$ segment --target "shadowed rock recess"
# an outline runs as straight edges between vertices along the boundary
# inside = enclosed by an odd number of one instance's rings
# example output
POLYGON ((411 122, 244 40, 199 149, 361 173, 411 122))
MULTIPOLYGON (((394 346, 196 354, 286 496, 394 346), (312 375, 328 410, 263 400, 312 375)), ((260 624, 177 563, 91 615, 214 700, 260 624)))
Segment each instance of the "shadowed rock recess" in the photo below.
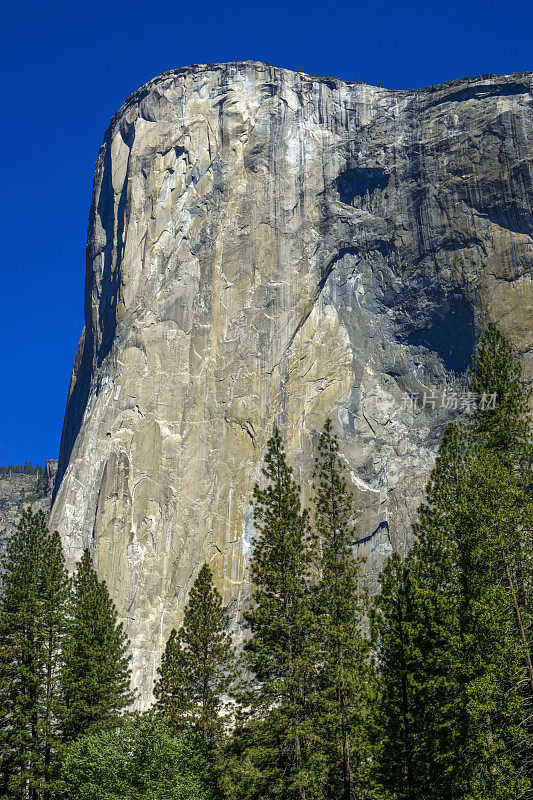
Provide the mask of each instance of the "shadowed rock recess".
POLYGON ((241 636, 241 614, 249 592, 248 568, 253 530, 251 492, 273 423, 279 423, 297 476, 308 486, 317 431, 331 414, 350 469, 359 517, 357 530, 371 587, 390 548, 407 549, 411 525, 444 425, 458 413, 438 407, 443 390, 459 389, 482 324, 494 319, 520 351, 528 376, 533 376, 532 74, 485 76, 414 91, 396 91, 282 70, 255 61, 183 68, 160 75, 131 96, 113 119, 98 156, 88 236, 85 327, 75 360, 62 437, 58 484, 50 523, 61 531, 71 564, 90 545, 132 638, 135 681, 147 703, 162 648, 172 626, 179 624, 189 588, 203 562, 207 561, 230 608, 237 636, 241 636), (404 394, 438 394, 436 408, 408 408, 404 394))

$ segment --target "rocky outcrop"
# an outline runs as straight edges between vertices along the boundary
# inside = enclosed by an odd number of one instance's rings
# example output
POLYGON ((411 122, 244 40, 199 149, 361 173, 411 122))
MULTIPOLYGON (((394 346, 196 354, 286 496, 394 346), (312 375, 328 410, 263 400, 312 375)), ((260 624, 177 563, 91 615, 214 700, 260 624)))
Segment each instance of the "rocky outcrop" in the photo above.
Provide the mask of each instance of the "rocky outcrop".
POLYGON ((0 475, 0 554, 4 549, 8 538, 14 531, 24 509, 29 506, 35 511, 42 510, 47 517, 50 512, 51 502, 58 465, 58 460, 46 460, 43 474, 37 473, 26 474, 21 472, 12 472, 0 475))
POLYGON ((179 620, 189 588, 202 561, 209 561, 237 626, 247 593, 247 568, 253 531, 250 495, 273 422, 279 422, 296 470, 307 492, 317 430, 332 415, 352 477, 369 583, 393 545, 403 551, 409 545, 410 525, 445 423, 462 410, 461 381, 482 324, 496 320, 523 355, 525 369, 533 377, 532 75, 487 76, 414 91, 394 91, 245 62, 178 69, 159 76, 131 96, 113 119, 98 157, 87 247, 86 322, 76 358, 65 417, 52 525, 61 530, 71 562, 89 545, 117 603, 133 643, 135 681, 147 699, 166 635, 179 620), (418 408, 410 403, 407 395, 418 395, 418 408))

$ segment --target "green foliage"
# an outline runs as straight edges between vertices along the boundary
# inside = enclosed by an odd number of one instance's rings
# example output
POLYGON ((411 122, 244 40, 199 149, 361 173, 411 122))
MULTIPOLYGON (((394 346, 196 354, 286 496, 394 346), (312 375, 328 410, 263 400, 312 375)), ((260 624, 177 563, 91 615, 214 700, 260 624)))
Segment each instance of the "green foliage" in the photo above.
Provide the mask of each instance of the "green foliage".
POLYGON ((120 713, 134 700, 130 687, 129 643, 121 623, 117 622, 117 611, 110 597, 104 581, 99 581, 88 550, 85 550, 77 568, 68 629, 64 649, 64 663, 62 671, 62 683, 64 703, 63 716, 66 740, 73 740, 83 734, 114 726, 120 713))
POLYGON ((219 780, 224 796, 236 800, 284 800, 288 798, 323 798, 322 788, 327 776, 319 770, 321 763, 317 761, 310 745, 311 735, 309 724, 305 725, 300 718, 295 725, 287 703, 280 707, 273 707, 259 719, 248 710, 244 710, 230 739, 220 751, 217 764, 219 780), (295 748, 295 732, 299 738, 301 762, 299 770, 295 748))
POLYGON ((236 727, 217 755, 216 769, 223 796, 232 800, 255 800, 259 798, 283 797, 283 788, 282 774, 271 757, 271 749, 264 746, 267 741, 272 745, 273 736, 268 720, 253 720, 242 714, 238 716, 236 727))
POLYGON ((111 730, 85 735, 70 747, 63 772, 70 800, 216 800, 217 794, 213 788, 203 744, 190 736, 175 737, 160 717, 148 714, 133 717, 125 721, 118 732, 111 730))
MULTIPOLYGON (((491 797, 504 800, 525 795, 533 787, 522 769, 533 749, 533 740, 526 721, 533 696, 531 682, 528 689, 525 655, 530 651, 521 638, 513 602, 513 576, 525 545, 524 526, 532 516, 533 506, 523 502, 523 491, 515 476, 495 453, 480 450, 469 466, 462 499, 458 506, 458 532, 461 574, 460 619, 462 639, 460 674, 464 689, 464 702, 467 724, 460 748, 462 770, 458 781, 458 790, 466 797, 491 797)), ((531 553, 531 540, 528 534, 527 552, 531 553)))
POLYGON ((526 471, 530 480, 533 452, 531 433, 531 418, 529 404, 531 392, 522 376, 522 371, 509 342, 500 332, 494 324, 490 324, 482 335, 473 360, 473 367, 469 371, 470 387, 472 391, 487 398, 493 394, 497 395, 494 409, 489 402, 486 408, 476 410, 471 419, 472 434, 481 446, 495 453, 513 467, 526 471))
POLYGON ((49 534, 43 516, 26 510, 2 560, 3 592, 0 602, 0 798, 49 799, 64 795, 60 762, 71 800, 220 800, 219 785, 228 800, 524 800, 533 799, 533 675, 531 635, 533 628, 533 453, 529 393, 509 342, 491 325, 482 336, 469 374, 470 390, 483 398, 483 404, 460 424, 447 427, 414 528, 417 543, 404 561, 394 553, 380 577, 381 591, 371 608, 372 648, 366 636, 368 599, 360 587, 360 561, 354 556, 354 503, 330 419, 320 437, 314 475, 312 525, 300 502, 301 490, 289 468, 279 431, 275 428, 265 456, 263 488, 255 486, 251 603, 245 615, 249 636, 245 645, 240 705, 230 734, 225 704, 235 687, 235 658, 226 613, 208 565, 203 566, 191 590, 181 629, 170 633, 156 683, 156 714, 124 715, 131 700, 128 642, 104 582, 99 581, 86 550, 78 567, 72 591, 57 533, 49 534))
POLYGON ((49 532, 42 512, 35 514, 28 508, 23 514, 16 531, 10 538, 2 562, 3 584, 0 605, 0 792, 2 797, 51 796, 60 791, 59 764, 62 748, 62 733, 58 715, 60 699, 59 670, 66 628, 65 610, 70 589, 59 534, 49 532))
POLYGON ((382 590, 375 612, 380 673, 379 733, 381 744, 376 764, 379 781, 392 798, 430 797, 434 800, 500 800, 532 796, 531 775, 532 731, 529 719, 533 690, 529 633, 531 622, 531 489, 527 482, 531 464, 531 433, 527 390, 509 344, 492 325, 481 338, 470 375, 471 389, 481 395, 497 394, 497 408, 480 408, 461 426, 448 426, 427 490, 427 498, 414 529, 418 539, 404 566, 395 556, 382 575, 382 590))
POLYGON ((41 467, 37 471, 37 475, 35 483, 35 493, 36 499, 42 498, 45 494, 47 484, 45 471, 41 467))
POLYGON ((252 635, 245 648, 245 663, 253 678, 245 701, 248 715, 255 725, 262 722, 262 735, 247 754, 261 777, 265 797, 302 797, 318 776, 313 769, 313 725, 309 706, 316 665, 314 627, 309 585, 313 561, 313 551, 307 516, 300 508, 300 490, 287 463, 279 431, 275 429, 267 447, 263 472, 267 484, 265 488, 254 487, 254 518, 257 531, 252 564, 253 595, 250 609, 245 615, 252 635))
POLYGON ((368 642, 362 634, 365 605, 358 578, 359 560, 353 556, 354 511, 339 452, 338 442, 329 419, 320 438, 314 484, 314 526, 310 528, 307 513, 300 508, 300 491, 287 464, 281 438, 277 428, 268 444, 263 472, 267 485, 254 491, 256 531, 252 564, 253 595, 250 610, 245 614, 252 635, 245 647, 244 665, 253 674, 233 736, 219 754, 220 779, 227 796, 239 800, 255 798, 352 798, 368 791, 368 766, 371 759, 369 728, 375 685, 368 642))
POLYGON ((228 626, 228 618, 219 593, 213 583, 211 570, 208 565, 204 564, 191 590, 180 632, 172 631, 164 652, 154 693, 157 699, 157 708, 175 731, 190 730, 211 746, 220 741, 223 731, 223 698, 230 690, 234 679, 235 658, 228 626))
POLYGON ((384 790, 386 796, 401 800, 412 800, 419 796, 418 753, 418 733, 416 722, 417 688, 415 680, 417 660, 414 650, 412 612, 409 591, 410 583, 407 567, 396 552, 389 560, 380 577, 381 591, 376 599, 372 613, 372 623, 377 637, 376 648, 378 653, 379 689, 375 705, 376 735, 373 764, 373 783, 384 790))
POLYGON ((253 636, 246 650, 248 663, 261 683, 260 695, 268 702, 285 697, 287 672, 297 669, 298 658, 297 647, 304 635, 306 621, 301 614, 309 615, 308 580, 312 563, 307 514, 300 509, 300 489, 292 477, 292 471, 287 464, 279 432, 277 428, 268 444, 263 472, 268 484, 263 490, 256 486, 254 490, 254 519, 258 534, 255 540, 252 567, 253 596, 250 610, 245 615, 253 636))
POLYGON ((374 677, 370 662, 369 644, 362 633, 365 607, 358 574, 360 561, 354 557, 354 502, 348 488, 339 452, 338 441, 329 418, 320 437, 314 478, 315 488, 315 528, 320 543, 322 575, 315 589, 315 609, 318 631, 318 674, 316 698, 317 750, 323 754, 323 769, 328 771, 327 786, 333 796, 350 800, 354 793, 358 796, 367 784, 367 765, 371 755, 369 736, 369 713, 372 705, 374 677))

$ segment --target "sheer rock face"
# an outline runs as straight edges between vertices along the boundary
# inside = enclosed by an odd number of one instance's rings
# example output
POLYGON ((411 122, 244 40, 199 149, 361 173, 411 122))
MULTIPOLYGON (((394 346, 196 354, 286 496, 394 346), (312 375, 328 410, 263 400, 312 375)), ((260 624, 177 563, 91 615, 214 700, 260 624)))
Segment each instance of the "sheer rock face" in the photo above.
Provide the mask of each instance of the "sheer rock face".
POLYGON ((391 547, 407 548, 410 528, 444 425, 456 412, 439 408, 442 394, 467 367, 480 326, 492 318, 523 354, 525 368, 533 377, 532 75, 488 76, 411 92, 357 85, 245 62, 180 69, 160 76, 131 96, 113 120, 98 157, 87 247, 86 324, 76 358, 66 412, 52 525, 61 530, 71 562, 89 545, 126 622, 133 645, 135 681, 147 702, 162 648, 172 626, 179 623, 189 588, 201 564, 207 560, 231 609, 237 632, 247 593, 247 568, 253 531, 250 495, 273 423, 279 423, 295 470, 307 493, 317 431, 331 414, 351 472, 370 584, 391 547), (437 408, 409 409, 405 394, 438 394, 437 408))

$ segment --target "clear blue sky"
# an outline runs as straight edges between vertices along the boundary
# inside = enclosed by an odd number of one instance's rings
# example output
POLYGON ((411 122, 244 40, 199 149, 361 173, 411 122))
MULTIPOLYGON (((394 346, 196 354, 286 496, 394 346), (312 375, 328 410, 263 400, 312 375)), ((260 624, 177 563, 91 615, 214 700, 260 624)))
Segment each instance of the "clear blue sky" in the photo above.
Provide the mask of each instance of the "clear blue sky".
POLYGON ((533 68, 531 37, 533 18, 531 3, 524 0, 496 4, 490 0, 433 2, 346 1, 272 2, 169 2, 165 0, 51 3, 44 0, 0 1, 1 116, 0 135, 1 180, 0 207, 2 278, 0 329, 3 354, 0 400, 0 463, 41 462, 57 455, 71 366, 82 325, 86 230, 96 155, 110 118, 129 93, 162 71, 187 64, 248 59, 265 60, 279 66, 382 84, 395 88, 415 88, 467 75, 516 72, 533 68))

